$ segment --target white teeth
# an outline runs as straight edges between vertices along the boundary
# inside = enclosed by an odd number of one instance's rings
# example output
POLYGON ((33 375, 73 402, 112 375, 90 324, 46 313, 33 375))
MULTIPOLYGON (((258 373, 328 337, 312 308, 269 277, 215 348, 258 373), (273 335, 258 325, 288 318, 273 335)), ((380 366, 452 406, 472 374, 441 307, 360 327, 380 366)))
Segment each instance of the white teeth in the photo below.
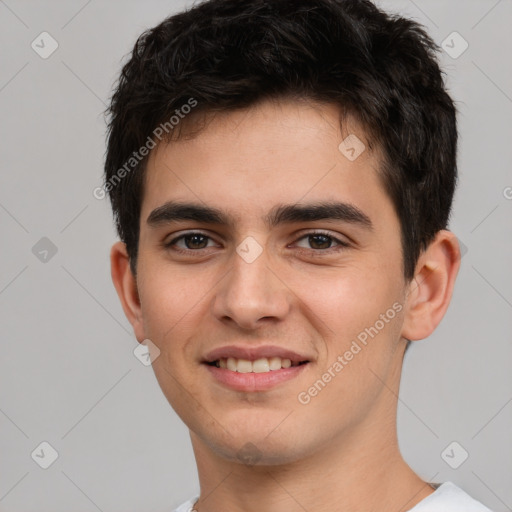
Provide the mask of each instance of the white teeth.
POLYGON ((240 359, 237 362, 237 366, 236 371, 240 373, 247 373, 252 372, 253 368, 252 367, 252 363, 250 360, 240 359))
POLYGON ((281 368, 281 358, 277 357, 271 357, 269 360, 270 371, 271 370, 277 370, 281 368))
POLYGON ((286 358, 282 359, 280 357, 262 358, 252 361, 245 359, 238 359, 232 357, 226 358, 221 358, 215 362, 216 367, 224 368, 241 373, 248 373, 252 372, 257 373, 263 373, 278 370, 282 368, 287 368, 298 365, 298 363, 292 364, 291 360, 286 358))
POLYGON ((269 362, 267 358, 256 359, 252 364, 252 371, 256 373, 261 373, 270 371, 269 362))

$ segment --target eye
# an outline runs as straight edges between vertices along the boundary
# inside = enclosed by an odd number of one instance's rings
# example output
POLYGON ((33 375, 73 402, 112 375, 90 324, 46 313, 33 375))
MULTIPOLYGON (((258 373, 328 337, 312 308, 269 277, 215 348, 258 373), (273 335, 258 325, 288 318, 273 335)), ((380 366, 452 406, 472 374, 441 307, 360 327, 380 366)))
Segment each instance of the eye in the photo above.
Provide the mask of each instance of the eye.
POLYGON ((340 240, 337 238, 327 233, 321 232, 312 232, 305 235, 297 240, 302 240, 306 241, 301 246, 299 242, 296 246, 303 248, 313 250, 316 252, 330 250, 328 249, 339 250, 350 246, 349 244, 340 240))
POLYGON ((194 251, 203 249, 208 248, 208 242, 213 242, 211 238, 203 233, 197 232, 189 232, 181 235, 164 244, 165 248, 173 248, 179 252, 183 252, 194 251))
MULTIPOLYGON (((350 246, 349 244, 335 237, 328 233, 315 231, 303 235, 295 242, 295 246, 310 253, 331 252, 341 250, 350 246)), ((201 232, 188 232, 174 238, 168 242, 164 242, 164 247, 179 253, 188 254, 217 246, 211 237, 201 232)))

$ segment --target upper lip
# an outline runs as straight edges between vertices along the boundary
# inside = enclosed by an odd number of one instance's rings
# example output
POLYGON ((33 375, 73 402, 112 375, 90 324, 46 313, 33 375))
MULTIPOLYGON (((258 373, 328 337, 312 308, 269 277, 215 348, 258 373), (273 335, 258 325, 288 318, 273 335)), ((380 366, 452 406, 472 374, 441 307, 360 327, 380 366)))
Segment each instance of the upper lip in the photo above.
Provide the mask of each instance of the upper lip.
POLYGON ((256 360, 262 358, 279 357, 283 359, 290 359, 292 363, 297 363, 312 360, 307 355, 303 355, 289 349, 273 345, 268 345, 256 347, 237 345, 230 345, 217 348, 207 353, 203 361, 206 363, 211 363, 220 359, 232 357, 238 359, 256 360))

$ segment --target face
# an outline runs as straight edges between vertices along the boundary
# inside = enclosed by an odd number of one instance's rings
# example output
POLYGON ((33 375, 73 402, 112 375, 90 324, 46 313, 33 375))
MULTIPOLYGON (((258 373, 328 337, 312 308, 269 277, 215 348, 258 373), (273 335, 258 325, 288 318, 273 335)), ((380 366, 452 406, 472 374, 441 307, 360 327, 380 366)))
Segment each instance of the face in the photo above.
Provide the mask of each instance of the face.
POLYGON ((338 146, 350 134, 365 143, 365 134, 354 120, 347 119, 340 128, 338 109, 331 105, 282 101, 262 103, 250 109, 216 115, 196 137, 159 145, 149 156, 141 216, 137 284, 142 319, 135 332, 139 341, 148 338, 161 352, 152 365, 167 400, 190 429, 194 440, 226 460, 249 456, 262 463, 275 464, 294 461, 346 441, 359 432, 376 432, 394 421, 396 397, 384 389, 398 384, 405 341, 401 336, 406 284, 403 278, 399 220, 378 176, 379 154, 367 148, 355 159, 359 146, 338 146))

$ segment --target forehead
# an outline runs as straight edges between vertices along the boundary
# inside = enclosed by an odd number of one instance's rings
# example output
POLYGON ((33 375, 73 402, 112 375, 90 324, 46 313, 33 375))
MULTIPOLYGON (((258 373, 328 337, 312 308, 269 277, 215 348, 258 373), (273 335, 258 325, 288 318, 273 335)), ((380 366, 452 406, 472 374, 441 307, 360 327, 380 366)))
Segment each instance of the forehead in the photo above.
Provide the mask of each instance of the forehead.
POLYGON ((310 202, 344 201, 376 215, 379 208, 391 206, 377 174, 381 159, 378 149, 370 150, 366 134, 359 124, 351 117, 340 120, 339 108, 334 105, 291 100, 287 101, 266 101, 248 109, 219 113, 208 117, 194 136, 160 144, 151 154, 147 164, 141 219, 143 224, 152 210, 171 200, 195 202, 222 209, 234 219, 242 219, 246 216, 263 218, 277 205, 310 202))

